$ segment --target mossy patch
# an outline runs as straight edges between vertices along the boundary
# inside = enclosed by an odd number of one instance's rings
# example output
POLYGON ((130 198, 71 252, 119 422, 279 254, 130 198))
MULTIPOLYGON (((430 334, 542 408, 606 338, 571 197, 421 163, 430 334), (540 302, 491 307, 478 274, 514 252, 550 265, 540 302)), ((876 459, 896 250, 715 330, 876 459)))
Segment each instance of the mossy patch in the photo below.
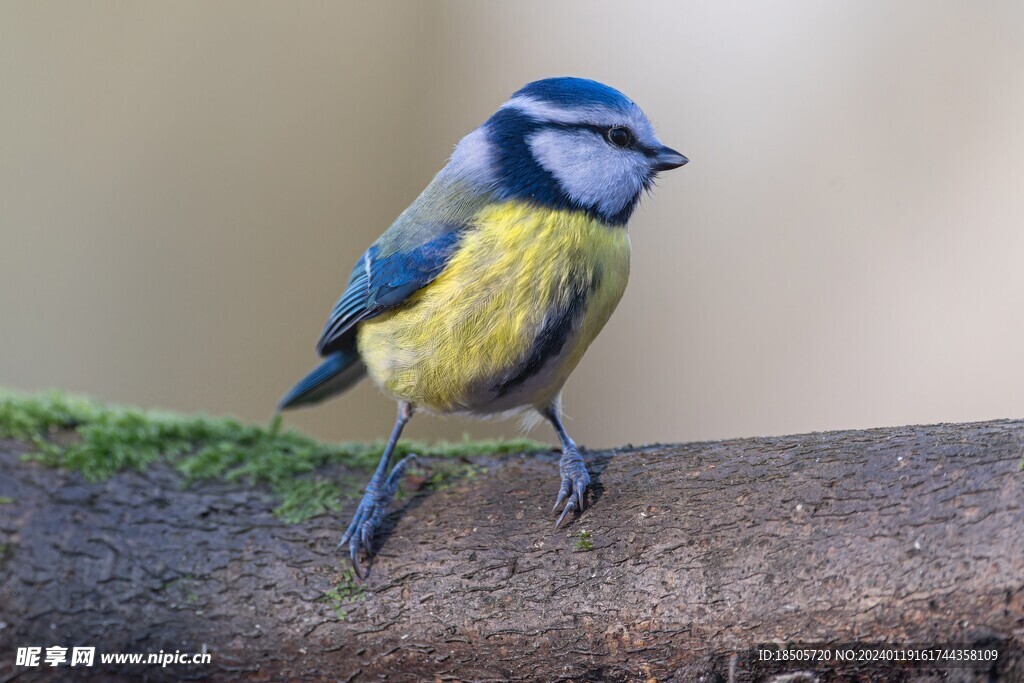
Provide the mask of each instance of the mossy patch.
MULTIPOLYGON (((268 485, 281 502, 273 512, 286 522, 295 523, 341 508, 342 500, 358 494, 356 487, 346 491, 328 480, 312 474, 325 465, 336 464, 367 472, 376 466, 385 442, 357 443, 323 443, 291 430, 283 430, 279 415, 266 426, 249 425, 232 418, 189 415, 105 405, 91 399, 52 392, 31 396, 0 389, 0 438, 11 438, 31 444, 36 450, 23 457, 51 466, 82 473, 90 481, 100 481, 124 470, 144 468, 157 461, 167 462, 181 473, 185 484, 197 480, 218 479, 268 485)), ((414 452, 425 458, 463 458, 495 454, 545 451, 550 447, 527 439, 504 441, 470 441, 432 444, 410 441, 401 441, 395 453, 399 456, 414 452)))
POLYGON ((284 522, 294 524, 331 512, 341 511, 343 498, 354 497, 344 495, 338 486, 329 480, 318 478, 301 478, 279 490, 282 498, 281 502, 272 512, 284 522))
POLYGON ((324 592, 320 600, 328 603, 338 619, 343 621, 347 616, 348 610, 353 604, 367 598, 362 584, 356 581, 356 577, 353 569, 349 568, 342 572, 341 579, 331 588, 324 592))
POLYGON ((471 479, 486 471, 486 467, 464 460, 450 462, 435 462, 430 464, 429 468, 419 470, 425 479, 425 486, 434 491, 439 491, 447 489, 460 481, 471 479))
POLYGON ((191 574, 185 574, 181 576, 164 582, 158 589, 161 592, 165 592, 178 602, 187 605, 196 605, 199 601, 199 596, 196 590, 198 583, 196 577, 191 574))
POLYGON ((8 562, 12 557, 14 553, 14 546, 7 543, 0 543, 0 570, 6 569, 8 562))

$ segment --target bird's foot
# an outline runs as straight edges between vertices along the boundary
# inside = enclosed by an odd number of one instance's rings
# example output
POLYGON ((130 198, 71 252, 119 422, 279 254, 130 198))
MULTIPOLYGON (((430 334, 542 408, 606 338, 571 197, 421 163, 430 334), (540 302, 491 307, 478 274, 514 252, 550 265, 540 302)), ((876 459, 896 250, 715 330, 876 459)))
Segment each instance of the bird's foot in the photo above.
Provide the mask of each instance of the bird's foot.
POLYGON ((366 578, 357 559, 361 548, 369 559, 372 554, 372 546, 374 535, 378 530, 408 466, 417 457, 413 454, 407 456, 397 463, 387 477, 382 473, 375 475, 368 485, 354 517, 338 545, 341 549, 348 543, 349 554, 356 574, 360 579, 366 578))
POLYGON ((575 448, 564 453, 560 459, 561 487, 552 512, 557 512, 564 501, 565 505, 555 524, 556 531, 562 524, 564 519, 575 510, 583 511, 584 494, 590 483, 590 477, 582 457, 575 448))

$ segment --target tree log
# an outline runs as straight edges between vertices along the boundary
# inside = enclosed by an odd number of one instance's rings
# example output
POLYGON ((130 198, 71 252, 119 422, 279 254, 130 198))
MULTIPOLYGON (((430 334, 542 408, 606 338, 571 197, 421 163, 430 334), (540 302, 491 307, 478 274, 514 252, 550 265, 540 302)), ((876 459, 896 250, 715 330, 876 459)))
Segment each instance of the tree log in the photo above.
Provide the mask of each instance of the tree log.
POLYGON ((758 661, 756 647, 792 643, 947 643, 1000 646, 1000 659, 958 674, 962 680, 1024 680, 1024 513, 1021 503, 1024 420, 869 430, 613 450, 585 454, 594 481, 586 511, 567 528, 553 532, 550 508, 557 490, 557 454, 475 459, 483 471, 442 490, 420 489, 392 507, 366 582, 351 582, 346 557, 334 548, 355 503, 344 512, 288 526, 270 514, 274 502, 265 489, 205 481, 186 488, 167 465, 121 473, 100 484, 18 459, 27 446, 0 442, 0 543, 0 680, 78 676, 106 680, 212 679, 217 680, 607 680, 710 681, 797 680, 931 680, 936 666, 865 662, 758 661), (16 646, 95 646, 98 652, 211 652, 208 665, 100 666, 84 669, 13 666, 16 646))

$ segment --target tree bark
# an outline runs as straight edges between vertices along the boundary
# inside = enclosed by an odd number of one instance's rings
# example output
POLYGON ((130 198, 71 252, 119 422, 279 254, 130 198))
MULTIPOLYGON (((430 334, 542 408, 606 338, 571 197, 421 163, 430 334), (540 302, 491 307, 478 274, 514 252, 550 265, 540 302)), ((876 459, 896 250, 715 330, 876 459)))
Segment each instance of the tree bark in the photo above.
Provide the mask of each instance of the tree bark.
POLYGON ((92 484, 73 474, 18 461, 26 446, 0 443, 0 495, 12 500, 0 508, 0 679, 34 680, 59 675, 48 667, 15 667, 13 649, 25 646, 95 646, 98 652, 211 652, 211 665, 115 666, 56 670, 60 675, 111 680, 210 678, 217 680, 599 680, 718 681, 789 680, 933 680, 935 666, 758 661, 755 648, 773 643, 949 643, 1000 646, 998 662, 955 671, 952 680, 1024 680, 1024 512, 1021 497, 1024 421, 894 428, 637 448, 585 454, 594 481, 586 511, 569 527, 553 533, 550 509, 558 486, 557 454, 474 460, 486 470, 441 491, 423 489, 393 506, 367 581, 347 584, 347 559, 335 547, 353 509, 288 526, 269 514, 274 502, 266 491, 237 484, 199 483, 185 489, 169 466, 157 466, 92 484))

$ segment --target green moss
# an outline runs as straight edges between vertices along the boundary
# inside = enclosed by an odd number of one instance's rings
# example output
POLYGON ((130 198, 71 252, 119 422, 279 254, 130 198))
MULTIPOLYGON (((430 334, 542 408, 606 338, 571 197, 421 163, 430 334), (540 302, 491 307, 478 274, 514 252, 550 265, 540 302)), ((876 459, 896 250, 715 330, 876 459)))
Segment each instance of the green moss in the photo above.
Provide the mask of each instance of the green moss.
POLYGON ((302 478, 282 486, 277 490, 282 502, 272 512, 286 523, 298 523, 331 512, 341 511, 343 494, 340 488, 330 481, 318 478, 314 479, 302 478))
POLYGON ((15 502, 15 498, 9 497, 3 496, 5 497, 0 497, 0 504, 12 504, 15 502))
POLYGON ((194 575, 188 573, 178 577, 166 581, 159 586, 158 591, 167 593, 173 599, 184 603, 188 605, 196 605, 199 601, 199 597, 196 591, 198 581, 194 575))
POLYGON ((364 600, 366 596, 362 584, 356 581, 356 577, 353 569, 349 568, 342 573, 341 580, 333 587, 324 593, 319 600, 328 602, 339 620, 344 620, 347 615, 347 610, 356 602, 364 600))
MULTIPOLYGON (((340 508, 346 494, 339 487, 310 475, 321 467, 334 463, 358 470, 372 470, 376 465, 385 442, 327 444, 283 428, 278 415, 265 427, 245 424, 233 418, 218 418, 104 405, 91 399, 50 392, 32 397, 0 389, 0 438, 11 438, 32 444, 36 450, 24 457, 54 467, 81 472, 90 481, 99 481, 126 469, 142 469, 156 461, 168 462, 183 475, 185 483, 205 479, 243 480, 251 484, 267 484, 281 502, 274 512, 285 521, 296 523, 340 508)), ((549 446, 524 439, 508 441, 468 441, 430 444, 409 441, 401 442, 395 452, 400 456, 413 452, 425 458, 464 458, 492 454, 545 451, 549 446)))
POLYGON ((459 481, 473 478, 486 471, 485 467, 469 462, 437 462, 431 464, 426 484, 431 489, 437 491, 449 488, 459 481))
POLYGON ((575 549, 580 552, 588 552, 593 549, 592 538, 592 533, 582 529, 577 536, 577 540, 575 545, 575 549))
POLYGON ((13 553, 13 548, 10 544, 4 543, 0 543, 0 569, 5 568, 10 557, 13 553))

